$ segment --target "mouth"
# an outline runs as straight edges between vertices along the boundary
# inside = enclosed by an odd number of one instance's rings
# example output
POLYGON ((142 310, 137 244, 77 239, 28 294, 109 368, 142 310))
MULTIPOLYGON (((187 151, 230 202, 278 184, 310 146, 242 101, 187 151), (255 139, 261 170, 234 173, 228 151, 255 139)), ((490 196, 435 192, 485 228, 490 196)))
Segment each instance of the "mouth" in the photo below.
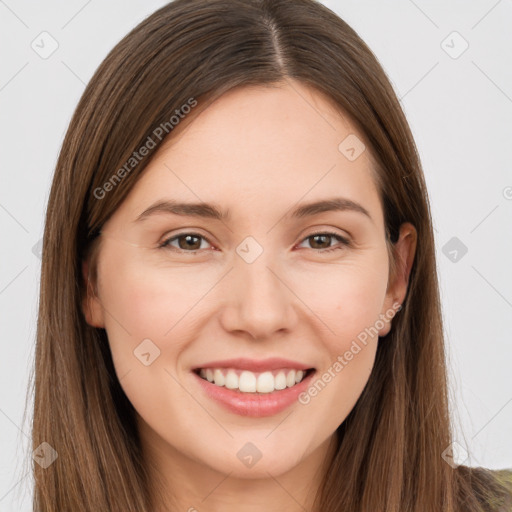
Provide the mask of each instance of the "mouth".
POLYGON ((237 363, 231 360, 228 364, 212 363, 207 366, 193 369, 191 373, 194 377, 196 384, 206 398, 231 413, 241 416, 259 418, 273 416, 301 403, 298 398, 310 387, 317 369, 290 362, 283 366, 283 360, 274 360, 272 364, 265 364, 261 362, 237 363), (248 365, 252 370, 247 369, 248 365))
POLYGON ((262 360, 247 358, 240 358, 212 361, 203 363, 192 369, 193 381, 205 398, 230 412, 240 416, 259 418, 276 415, 299 403, 299 398, 311 384, 316 372, 315 368, 295 360, 274 357, 262 360))
POLYGON ((315 372, 314 368, 301 369, 290 367, 286 367, 257 372, 238 368, 212 367, 206 368, 197 368, 192 371, 202 379, 218 387, 223 387, 229 390, 243 394, 267 394, 281 391, 295 387, 315 372))

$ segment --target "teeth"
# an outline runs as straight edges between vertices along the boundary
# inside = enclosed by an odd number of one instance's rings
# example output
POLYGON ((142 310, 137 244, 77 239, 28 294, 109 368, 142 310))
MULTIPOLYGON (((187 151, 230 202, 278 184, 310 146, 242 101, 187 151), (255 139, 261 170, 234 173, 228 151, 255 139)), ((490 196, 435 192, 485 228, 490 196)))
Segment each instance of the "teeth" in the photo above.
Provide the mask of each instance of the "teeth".
POLYGON ((246 393, 270 393, 276 390, 281 390, 299 383, 303 380, 306 372, 302 370, 280 370, 272 372, 268 371, 261 373, 256 373, 248 371, 237 371, 234 369, 224 369, 216 368, 214 369, 209 368, 205 369, 201 369, 199 373, 202 378, 211 382, 220 387, 224 386, 229 389, 236 390, 246 393))
POLYGON ((247 371, 243 371, 239 378, 239 384, 238 386, 240 391, 245 392, 256 392, 257 379, 254 373, 247 371))
POLYGON ((225 387, 229 389, 238 389, 239 385, 239 380, 237 374, 233 371, 228 371, 225 381, 225 387))
POLYGON ((286 377, 285 373, 281 371, 274 378, 274 386, 276 390, 281 390, 286 388, 286 377))
POLYGON ((214 383, 219 386, 224 386, 225 382, 225 378, 221 370, 219 369, 215 369, 213 373, 213 375, 214 383))
MULTIPOLYGON (((274 377, 270 371, 259 374, 257 379, 256 390, 261 393, 268 393, 274 391, 275 387, 275 381, 274 377)), ((241 386, 240 387, 241 391, 245 391, 241 386)))

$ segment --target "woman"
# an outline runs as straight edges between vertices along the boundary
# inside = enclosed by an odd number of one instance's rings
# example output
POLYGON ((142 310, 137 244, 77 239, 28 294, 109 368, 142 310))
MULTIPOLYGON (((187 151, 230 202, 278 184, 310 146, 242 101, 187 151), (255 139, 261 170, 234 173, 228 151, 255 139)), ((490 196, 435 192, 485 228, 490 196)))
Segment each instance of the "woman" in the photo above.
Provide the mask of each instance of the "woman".
POLYGON ((499 479, 509 474, 458 465, 453 460, 442 327, 431 220, 424 179, 410 130, 389 81, 370 50, 340 18, 315 1, 175 0, 146 19, 114 48, 91 79, 74 114, 57 164, 46 218, 35 374, 34 447, 52 454, 47 464, 35 464, 34 510, 112 511, 223 510, 477 511, 510 509, 511 493, 499 479))

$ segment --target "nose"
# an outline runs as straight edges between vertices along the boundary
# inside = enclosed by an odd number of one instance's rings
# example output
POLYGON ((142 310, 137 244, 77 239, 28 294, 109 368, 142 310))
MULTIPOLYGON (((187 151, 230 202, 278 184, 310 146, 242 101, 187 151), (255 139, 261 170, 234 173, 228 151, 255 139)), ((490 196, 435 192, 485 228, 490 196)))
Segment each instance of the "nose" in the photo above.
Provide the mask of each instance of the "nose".
POLYGON ((225 330, 229 332, 243 332, 255 339, 261 340, 292 330, 297 320, 297 313, 296 309, 297 299, 293 292, 293 283, 288 283, 283 272, 269 253, 264 251, 254 262, 249 263, 236 256, 234 267, 227 277, 225 285, 228 296, 223 302, 225 306, 221 315, 221 322, 225 330))

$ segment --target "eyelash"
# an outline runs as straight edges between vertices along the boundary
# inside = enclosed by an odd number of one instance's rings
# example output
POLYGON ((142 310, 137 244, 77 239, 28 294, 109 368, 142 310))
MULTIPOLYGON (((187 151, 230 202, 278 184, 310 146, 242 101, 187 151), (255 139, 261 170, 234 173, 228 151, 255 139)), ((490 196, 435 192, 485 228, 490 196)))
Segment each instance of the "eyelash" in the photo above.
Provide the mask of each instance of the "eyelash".
MULTIPOLYGON (((317 252, 324 254, 336 250, 351 246, 350 240, 336 233, 327 231, 320 231, 322 232, 313 233, 302 239, 301 243, 308 239, 316 236, 325 235, 335 238, 341 243, 335 246, 323 249, 311 249, 317 252)), ((159 248, 167 249, 183 253, 189 253, 193 255, 197 254, 202 249, 192 250, 184 250, 168 245, 173 241, 188 235, 204 239, 211 244, 211 242, 205 237, 197 233, 189 232, 184 232, 164 240, 159 246, 159 248)))

